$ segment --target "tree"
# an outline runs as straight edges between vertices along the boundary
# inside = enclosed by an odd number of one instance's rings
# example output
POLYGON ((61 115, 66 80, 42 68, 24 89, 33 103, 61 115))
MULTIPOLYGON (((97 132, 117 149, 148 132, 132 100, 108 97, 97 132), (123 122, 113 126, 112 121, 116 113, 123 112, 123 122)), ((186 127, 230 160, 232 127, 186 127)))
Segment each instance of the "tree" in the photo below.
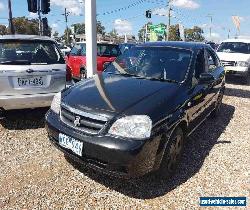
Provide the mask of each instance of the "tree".
MULTIPOLYGON (((72 27, 74 27, 75 34, 85 34, 85 23, 75 23, 77 24, 73 24, 72 27)), ((105 28, 100 21, 97 21, 97 34, 101 34, 104 35, 105 33, 105 28)))
POLYGON ((100 34, 105 35, 105 28, 100 21, 97 21, 97 34, 100 34))
POLYGON ((177 25, 172 25, 170 26, 169 35, 169 41, 181 41, 179 30, 179 24, 175 24, 177 25))
POLYGON ((151 25, 152 23, 153 22, 149 22, 143 26, 138 32, 139 43, 140 42, 144 42, 145 38, 146 30, 146 25, 151 25))
POLYGON ((39 23, 38 19, 29 19, 25 17, 16 17, 18 18, 13 18, 13 22, 15 29, 16 33, 19 34, 36 35, 40 34, 39 33, 39 23))
POLYGON ((78 24, 73 24, 72 27, 74 27, 75 34, 85 34, 85 23, 80 24, 82 23, 80 23, 76 23, 78 24))
POLYGON ((186 41, 194 41, 201 42, 205 40, 204 35, 203 37, 204 31, 202 30, 203 29, 197 26, 192 27, 194 28, 189 29, 185 29, 185 37, 186 41))
POLYGON ((111 29, 113 30, 108 33, 108 34, 113 37, 117 37, 118 35, 117 31, 115 30, 117 29, 111 29))
POLYGON ((62 37, 63 41, 64 39, 66 44, 70 44, 71 40, 70 36, 72 35, 72 32, 70 28, 66 29, 65 28, 64 35, 62 37), (67 36, 68 34, 68 38, 67 36))
POLYGON ((0 25, 0 35, 6 35, 7 33, 7 27, 4 25, 0 25))

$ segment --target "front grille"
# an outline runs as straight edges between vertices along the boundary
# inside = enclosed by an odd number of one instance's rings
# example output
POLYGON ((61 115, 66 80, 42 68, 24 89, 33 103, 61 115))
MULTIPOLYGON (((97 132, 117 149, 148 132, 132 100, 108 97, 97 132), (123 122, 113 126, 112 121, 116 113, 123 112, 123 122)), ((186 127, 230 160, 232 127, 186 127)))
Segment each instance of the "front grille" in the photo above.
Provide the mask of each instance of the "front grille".
POLYGON ((89 112, 80 111, 72 108, 67 107, 63 105, 61 107, 61 120, 69 126, 88 134, 98 134, 104 127, 108 120, 106 117, 101 116, 89 113, 89 112))
POLYGON ((234 61, 227 61, 221 60, 222 65, 225 66, 236 66, 236 62, 234 61))

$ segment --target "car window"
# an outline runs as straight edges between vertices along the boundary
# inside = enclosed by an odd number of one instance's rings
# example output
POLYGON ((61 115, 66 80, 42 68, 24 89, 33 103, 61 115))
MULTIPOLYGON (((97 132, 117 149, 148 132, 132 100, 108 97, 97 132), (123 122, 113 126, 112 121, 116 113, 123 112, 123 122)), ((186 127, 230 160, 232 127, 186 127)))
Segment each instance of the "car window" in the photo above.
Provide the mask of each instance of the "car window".
MULTIPOLYGON (((97 54, 98 56, 113 57, 117 57, 120 53, 119 47, 118 45, 104 44, 97 44, 97 54)), ((75 45, 71 51, 70 55, 75 56, 86 56, 86 44, 84 43, 79 44, 75 45)))
POLYGON ((195 76, 198 80, 200 76, 200 74, 201 74, 205 72, 206 72, 205 63, 204 51, 203 49, 199 51, 197 55, 195 67, 195 76))
POLYGON ((223 42, 219 47, 217 51, 218 52, 235 53, 237 53, 250 54, 250 43, 236 42, 223 42))
POLYGON ((118 45, 104 44, 98 44, 97 47, 97 52, 98 56, 112 57, 116 57, 119 55, 120 49, 119 51, 119 47, 118 45))
POLYGON ((61 64, 65 63, 64 59, 61 54, 55 43, 50 41, 34 40, 2 40, 4 41, 0 41, 0 64, 10 63, 17 63, 21 65, 23 64, 24 65, 28 63, 33 64, 61 64))
POLYGON ((73 56, 79 56, 81 53, 81 46, 79 45, 75 45, 70 52, 70 55, 73 56))
POLYGON ((106 72, 118 74, 128 74, 140 77, 152 79, 173 80, 178 82, 182 82, 184 80, 187 73, 192 55, 192 50, 181 49, 170 47, 134 47, 129 50, 124 52, 124 54, 118 56, 116 60, 112 64, 107 67, 106 72))
POLYGON ((219 62, 216 56, 211 50, 207 49, 206 50, 206 56, 208 64, 208 70, 209 72, 213 72, 219 65, 219 62))

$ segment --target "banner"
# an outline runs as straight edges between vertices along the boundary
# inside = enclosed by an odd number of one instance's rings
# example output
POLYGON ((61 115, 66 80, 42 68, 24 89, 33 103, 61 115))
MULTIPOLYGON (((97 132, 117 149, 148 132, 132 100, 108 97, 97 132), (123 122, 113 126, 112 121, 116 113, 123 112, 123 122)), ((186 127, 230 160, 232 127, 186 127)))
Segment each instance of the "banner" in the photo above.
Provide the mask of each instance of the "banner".
POLYGON ((159 24, 157 25, 148 25, 148 27, 150 31, 150 41, 158 41, 158 38, 159 36, 164 37, 164 36, 166 32, 166 26, 163 24, 159 24))
POLYGON ((240 31, 240 26, 241 22, 240 24, 241 20, 240 22, 240 17, 238 16, 232 16, 232 20, 238 31, 240 31))

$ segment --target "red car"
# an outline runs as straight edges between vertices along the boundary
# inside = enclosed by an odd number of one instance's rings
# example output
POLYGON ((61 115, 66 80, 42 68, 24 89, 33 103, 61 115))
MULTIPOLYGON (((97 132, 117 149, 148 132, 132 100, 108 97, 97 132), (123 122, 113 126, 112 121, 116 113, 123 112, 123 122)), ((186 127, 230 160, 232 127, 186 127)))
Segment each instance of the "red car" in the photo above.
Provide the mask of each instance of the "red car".
MULTIPOLYGON (((74 80, 80 80, 86 77, 86 43, 81 42, 83 43, 77 43, 72 49, 69 54, 66 58, 67 68, 68 71, 70 71, 74 80)), ((120 51, 119 46, 115 44, 103 43, 98 43, 97 46, 97 71, 103 71, 108 63, 113 62, 120 53, 120 51)))

